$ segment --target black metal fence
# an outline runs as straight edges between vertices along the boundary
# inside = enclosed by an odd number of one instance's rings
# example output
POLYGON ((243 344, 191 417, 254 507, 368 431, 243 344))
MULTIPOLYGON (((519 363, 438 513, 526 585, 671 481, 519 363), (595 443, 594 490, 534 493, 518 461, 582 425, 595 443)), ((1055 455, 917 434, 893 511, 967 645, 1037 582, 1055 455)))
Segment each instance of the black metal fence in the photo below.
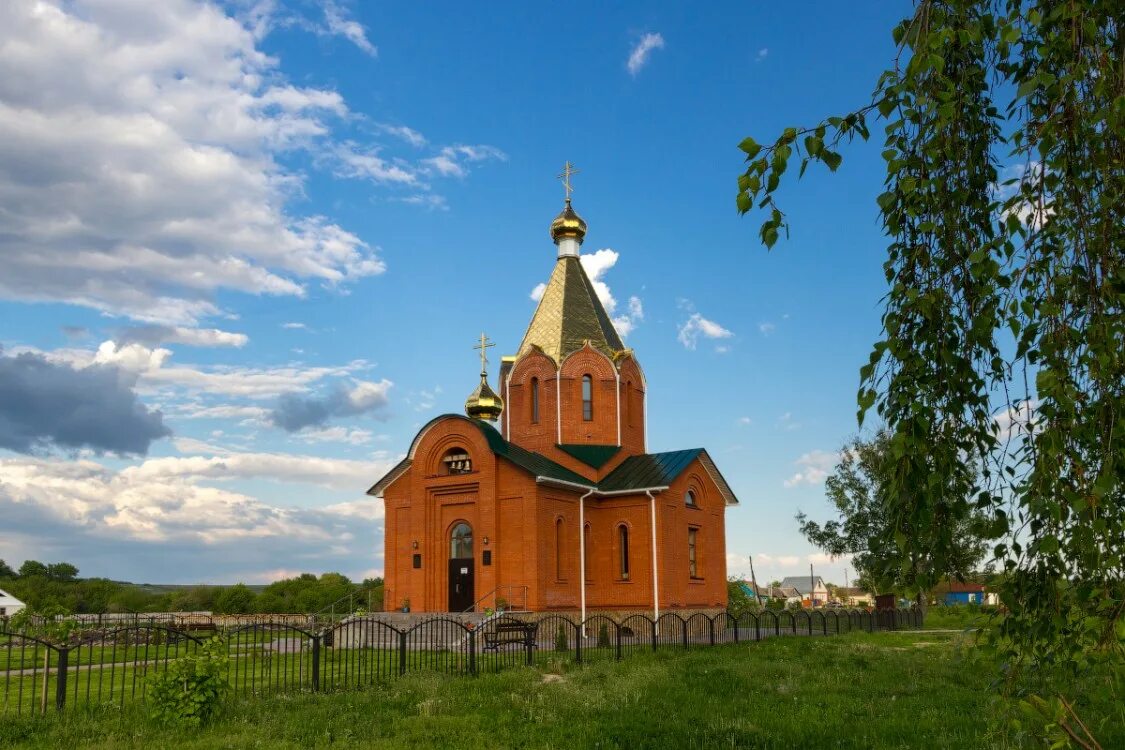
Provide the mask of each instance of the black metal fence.
MULTIPOLYGON (((922 624, 921 609, 870 611, 858 610, 766 611, 716 615, 667 613, 656 619, 638 613, 619 620, 597 614, 580 623, 558 613, 521 618, 501 614, 476 624, 436 615, 402 630, 376 616, 357 617, 325 628, 305 628, 286 622, 257 622, 218 631, 227 656, 227 681, 237 694, 356 689, 420 671, 435 671, 453 675, 473 675, 563 659, 579 662, 626 658, 637 652, 704 647, 784 636, 827 636, 858 630, 869 631, 919 628, 922 624)), ((43 714, 70 706, 119 705, 144 700, 150 680, 177 658, 196 655, 212 632, 147 623, 73 631, 62 644, 28 634, 0 631, 0 713, 43 714)))

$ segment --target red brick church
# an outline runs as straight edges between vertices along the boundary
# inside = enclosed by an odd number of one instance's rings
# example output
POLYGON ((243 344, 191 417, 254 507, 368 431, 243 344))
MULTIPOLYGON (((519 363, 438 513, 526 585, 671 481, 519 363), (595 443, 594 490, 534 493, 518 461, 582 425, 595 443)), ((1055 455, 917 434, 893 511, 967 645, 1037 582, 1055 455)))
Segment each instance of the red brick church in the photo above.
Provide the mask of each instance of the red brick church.
POLYGON ((413 440, 406 457, 367 492, 385 500, 385 603, 390 611, 407 605, 415 612, 457 612, 501 606, 530 610, 649 610, 720 608, 727 603, 724 513, 739 501, 703 448, 648 453, 646 379, 633 351, 624 346, 578 257, 588 227, 571 206, 568 186, 566 205, 549 230, 558 250, 555 266, 516 355, 502 357, 497 394, 488 383, 483 335, 481 382, 466 402, 466 416, 446 414, 427 423, 413 440))

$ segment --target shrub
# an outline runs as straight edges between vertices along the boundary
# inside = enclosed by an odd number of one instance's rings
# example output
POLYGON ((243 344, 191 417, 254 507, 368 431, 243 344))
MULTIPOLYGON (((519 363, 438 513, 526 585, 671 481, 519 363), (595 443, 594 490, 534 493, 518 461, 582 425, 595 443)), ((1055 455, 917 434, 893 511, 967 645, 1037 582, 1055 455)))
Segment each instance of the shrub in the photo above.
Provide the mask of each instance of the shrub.
POLYGON ((569 651, 568 639, 564 624, 559 622, 555 639, 555 650, 559 652, 564 652, 569 651))
POLYGON ((597 639, 597 646, 600 648, 608 648, 610 645, 608 627, 606 623, 601 623, 599 627, 597 639))
POLYGON ((150 694, 153 717, 164 724, 180 724, 197 727, 209 721, 219 709, 223 698, 229 690, 229 685, 222 675, 228 662, 223 643, 219 638, 212 638, 204 643, 196 654, 179 658, 169 663, 166 670, 157 673, 153 678, 150 694))

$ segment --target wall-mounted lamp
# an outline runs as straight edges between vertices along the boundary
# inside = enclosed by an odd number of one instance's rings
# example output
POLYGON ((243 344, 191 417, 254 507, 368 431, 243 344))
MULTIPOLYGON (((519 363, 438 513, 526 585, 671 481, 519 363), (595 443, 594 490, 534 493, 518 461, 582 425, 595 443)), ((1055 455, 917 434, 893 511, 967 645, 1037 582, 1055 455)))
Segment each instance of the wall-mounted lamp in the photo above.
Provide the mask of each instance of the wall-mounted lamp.
POLYGON ((412 542, 412 549, 416 549, 415 550, 419 548, 419 542, 416 540, 412 542))
POLYGON ((484 536, 482 541, 485 546, 489 546, 489 538, 488 536, 484 536))

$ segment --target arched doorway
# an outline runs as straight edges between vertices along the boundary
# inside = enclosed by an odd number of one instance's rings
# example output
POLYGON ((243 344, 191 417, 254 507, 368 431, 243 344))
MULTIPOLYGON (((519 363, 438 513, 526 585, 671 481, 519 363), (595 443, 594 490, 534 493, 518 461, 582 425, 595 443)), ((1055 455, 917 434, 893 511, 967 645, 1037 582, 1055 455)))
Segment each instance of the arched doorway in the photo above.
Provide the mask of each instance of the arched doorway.
POLYGON ((465 522, 458 522, 451 528, 450 539, 449 574, 448 579, 449 591, 448 596, 449 612, 461 612, 471 609, 475 603, 473 541, 473 533, 470 525, 465 522))

